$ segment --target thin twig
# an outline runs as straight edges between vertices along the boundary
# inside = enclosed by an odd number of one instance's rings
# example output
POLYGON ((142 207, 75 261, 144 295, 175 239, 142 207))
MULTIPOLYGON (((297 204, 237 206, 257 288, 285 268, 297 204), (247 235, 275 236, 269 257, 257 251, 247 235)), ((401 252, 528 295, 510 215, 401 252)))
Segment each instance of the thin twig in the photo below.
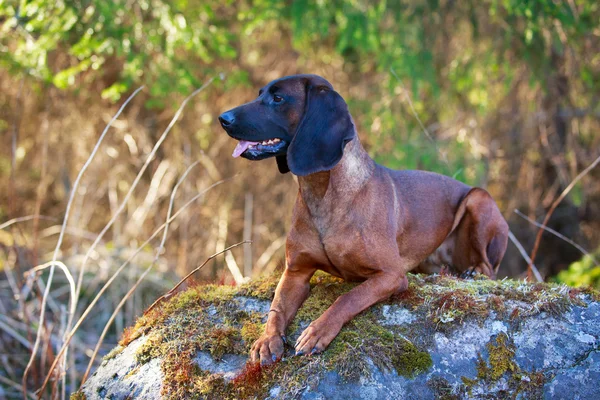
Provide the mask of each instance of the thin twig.
POLYGON ((55 261, 53 262, 51 261, 37 266, 28 271, 25 272, 25 276, 29 274, 34 274, 49 267, 58 266, 64 273, 66 277, 69 284, 70 290, 70 303, 74 302, 75 292, 75 283, 72 275, 66 265, 60 261, 55 261))
POLYGON ((14 328, 7 324, 2 321, 0 321, 0 330, 4 331, 6 333, 14 339, 18 341, 21 345, 30 350, 32 349, 31 343, 20 334, 14 328))
POLYGON ((219 255, 224 253, 236 247, 246 243, 253 243, 248 240, 244 240, 244 241, 237 243, 226 248, 220 251, 215 253, 207 258, 202 264, 193 270, 189 273, 183 278, 170 290, 166 293, 160 297, 153 303, 148 308, 144 313, 145 316, 148 313, 158 305, 162 301, 167 299, 172 296, 179 287, 192 275, 196 272, 203 268, 209 261, 213 259, 219 255))
POLYGON ((517 209, 513 211, 518 215, 537 227, 541 228, 570 244, 577 249, 584 255, 589 257, 595 265, 600 264, 596 258, 591 253, 575 242, 553 229, 543 225, 525 215, 517 209))
POLYGON ((157 262, 160 256, 164 251, 164 246, 166 242, 169 226, 169 220, 171 216, 177 191, 179 187, 188 175, 191 170, 200 162, 198 160, 188 167, 180 179, 176 184, 171 194, 163 235, 159 246, 156 250, 155 256, 152 262, 142 274, 121 300, 105 325, 96 345, 85 372, 81 381, 81 387, 85 383, 101 345, 112 323, 125 303, 157 262))
MULTIPOLYGON (((5 222, 1 224, 0 225, 0 230, 5 229, 12 225, 16 223, 24 222, 32 220, 36 218, 36 215, 28 215, 26 216, 14 218, 5 222)), ((39 218, 40 219, 48 220, 52 221, 56 221, 56 218, 45 216, 40 215, 39 218)))
POLYGON ((402 81, 396 73, 394 69, 390 68, 391 72, 398 81, 402 88, 411 110, 414 116, 418 122, 421 128, 425 134, 432 143, 437 153, 441 156, 443 161, 446 165, 449 171, 451 169, 450 165, 445 153, 438 148, 437 143, 427 129, 421 120, 416 111, 414 107, 408 91, 407 90, 402 81))
POLYGON ((274 240, 260 256, 256 262, 255 265, 256 270, 259 274, 264 272, 263 269, 272 258, 275 253, 283 246, 285 245, 286 241, 286 235, 284 235, 274 240))
MULTIPOLYGON (((109 221, 98 235, 96 239, 89 248, 85 255, 80 268, 77 282, 75 303, 69 312, 69 316, 65 331, 70 331, 74 316, 74 312, 77 306, 79 294, 80 293, 87 264, 96 247, 106 233, 111 227, 124 209, 146 170, 155 156, 158 150, 179 118, 188 102, 212 83, 215 78, 213 77, 207 81, 204 85, 194 91, 187 97, 183 101, 169 124, 154 146, 133 182, 118 208, 109 221)), ((67 357, 67 351, 65 351, 65 362, 67 357)))
POLYGON ((546 227, 549 220, 551 216, 556 208, 578 182, 597 165, 600 163, 600 155, 588 167, 578 174, 575 178, 563 191, 554 201, 551 206, 544 219, 541 225, 542 225, 538 231, 528 266, 528 273, 535 260, 541 239, 542 234, 544 230, 542 227, 546 227))
MULTIPOLYGON (((244 221, 243 240, 252 240, 253 222, 253 196, 252 192, 247 192, 245 196, 244 209, 244 221)), ((243 249, 243 260, 244 276, 249 278, 252 274, 252 248, 250 244, 246 244, 243 249)))
MULTIPOLYGON (((402 81, 396 73, 394 69, 390 68, 391 72, 398 81, 402 87, 404 93, 414 116, 417 120, 420 126, 425 134, 435 147, 437 153, 441 155, 442 159, 450 172, 451 170, 450 165, 445 153, 438 148, 437 143, 429 132, 426 128, 417 114, 407 90, 402 81)), ((523 248, 516 238, 513 233, 509 231, 509 236, 513 242, 518 248, 522 255, 527 256, 523 248)), ((536 279, 541 280, 541 276, 536 268, 537 276, 536 274, 536 279)), ((499 264, 495 270, 496 275, 499 268, 499 264)), ((454 173, 453 177, 458 174, 460 170, 454 173)), ((524 258, 528 260, 529 256, 524 258)))
MULTIPOLYGON (((109 129, 113 123, 120 115, 129 102, 145 87, 143 85, 130 95, 114 116, 109 122, 102 133, 86 162, 80 171, 72 187, 66 209, 61 231, 53 254, 52 263, 56 262, 64 236, 69 217, 71 207, 77 191, 81 178, 91 163, 109 129)), ((40 307, 40 315, 36 337, 31 356, 24 371, 22 379, 23 394, 26 395, 27 387, 27 379, 28 373, 36 357, 40 342, 42 330, 44 326, 45 312, 46 305, 51 286, 56 264, 53 264, 50 268, 48 279, 40 307)), ((74 304, 72 304, 72 310, 74 310, 74 304)))
POLYGON ((0 382, 1 382, 18 390, 22 391, 24 395, 32 399, 36 399, 33 393, 27 391, 27 390, 17 383, 11 380, 0 375, 0 382))
POLYGON ((532 266, 532 271, 534 276, 538 282, 543 282, 543 279, 537 268, 536 269, 535 264, 531 263, 531 260, 527 254, 524 248, 518 240, 510 230, 508 234, 510 239, 516 247, 522 256, 525 260, 527 262, 532 266))
MULTIPOLYGON (((96 240, 92 243, 85 256, 80 269, 77 284, 77 294, 81 293, 80 292, 83 281, 83 277, 87 263, 95 249, 95 248, 105 234, 113 224, 125 207, 134 190, 137 186, 146 170, 160 147, 167 137, 172 128, 178 120, 185 107, 190 100, 212 83, 215 78, 213 77, 206 83, 197 89, 184 99, 171 121, 152 149, 145 162, 132 183, 129 190, 123 199, 121 203, 109 221, 98 235, 96 240)), ((71 324, 70 322, 66 327, 70 328, 71 324)), ((70 321, 72 321, 73 316, 70 316, 70 321)))
POLYGON ((48 100, 46 96, 44 108, 45 108, 44 119, 42 123, 42 138, 41 171, 39 181, 36 190, 36 199, 34 209, 34 213, 35 217, 33 223, 33 253, 32 257, 34 266, 38 264, 39 246, 39 229, 40 219, 39 217, 41 209, 49 183, 46 178, 47 174, 48 156, 48 144, 49 140, 48 127, 49 126, 47 110, 48 104, 48 100))
POLYGON ((15 197, 16 193, 15 186, 15 180, 17 164, 17 146, 19 138, 19 132, 22 118, 23 104, 22 96, 25 79, 25 74, 21 79, 19 90, 16 99, 16 110, 13 121, 13 126, 11 140, 11 166, 9 178, 8 193, 8 215, 12 216, 15 210, 15 197))
MULTIPOLYGON (((72 339, 75 333, 104 293, 122 271, 151 241, 153 239, 165 228, 166 224, 165 223, 156 229, 152 235, 133 252, 130 256, 113 274, 96 295, 92 301, 84 311, 69 333, 67 334, 63 345, 50 368, 49 372, 46 377, 42 386, 40 393, 47 384, 50 378, 52 370, 56 367, 56 364, 66 349, 66 348, 72 339)), ((195 201, 203 196, 208 190, 233 178, 233 177, 216 182, 198 194, 196 195, 185 204, 168 220, 169 223, 179 216, 185 209, 195 201)))

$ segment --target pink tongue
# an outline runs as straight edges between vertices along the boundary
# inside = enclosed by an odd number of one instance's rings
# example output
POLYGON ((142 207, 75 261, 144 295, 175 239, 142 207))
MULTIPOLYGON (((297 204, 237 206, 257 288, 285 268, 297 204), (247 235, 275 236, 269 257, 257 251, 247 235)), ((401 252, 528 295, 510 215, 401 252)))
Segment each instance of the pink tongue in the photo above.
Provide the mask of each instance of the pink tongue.
POLYGON ((233 157, 236 158, 240 156, 243 152, 247 150, 250 145, 257 144, 257 142, 244 141, 242 140, 238 142, 238 143, 232 154, 233 157))

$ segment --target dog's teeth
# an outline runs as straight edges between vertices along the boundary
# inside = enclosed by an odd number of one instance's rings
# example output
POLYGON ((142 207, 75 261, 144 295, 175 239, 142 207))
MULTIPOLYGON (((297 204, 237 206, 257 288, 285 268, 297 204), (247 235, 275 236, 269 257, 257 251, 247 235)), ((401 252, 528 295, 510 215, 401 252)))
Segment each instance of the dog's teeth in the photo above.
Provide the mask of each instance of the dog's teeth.
POLYGON ((258 144, 265 146, 270 145, 272 145, 280 142, 281 140, 277 138, 275 138, 273 139, 265 140, 256 144, 255 144, 251 146, 255 146, 258 144))

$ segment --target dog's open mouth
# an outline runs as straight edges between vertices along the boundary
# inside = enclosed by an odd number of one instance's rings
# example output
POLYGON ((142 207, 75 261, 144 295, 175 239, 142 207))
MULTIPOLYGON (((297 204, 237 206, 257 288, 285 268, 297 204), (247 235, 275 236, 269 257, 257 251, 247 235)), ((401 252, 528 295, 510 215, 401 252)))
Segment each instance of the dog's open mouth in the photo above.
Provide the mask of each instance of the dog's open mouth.
POLYGON ((240 140, 232 154, 235 159, 240 156, 252 160, 258 160, 279 155, 285 153, 288 143, 280 138, 274 138, 273 139, 265 140, 261 142, 255 142, 240 140))

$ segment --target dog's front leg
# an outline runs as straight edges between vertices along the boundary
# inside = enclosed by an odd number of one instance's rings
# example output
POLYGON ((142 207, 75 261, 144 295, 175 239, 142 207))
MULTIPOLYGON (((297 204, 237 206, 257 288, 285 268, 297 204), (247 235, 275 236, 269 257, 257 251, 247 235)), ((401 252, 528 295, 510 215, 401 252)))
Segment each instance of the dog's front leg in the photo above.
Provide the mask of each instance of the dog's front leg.
POLYGON ((387 298, 396 292, 406 290, 408 286, 408 281, 404 273, 392 272, 381 272, 367 280, 347 293, 339 297, 319 318, 314 321, 302 332, 295 345, 297 355, 318 353, 324 350, 337 335, 345 323, 349 322, 353 317, 372 305, 387 298))
POLYGON ((253 345, 251 351, 251 358, 252 362, 260 361, 262 365, 266 365, 276 361, 282 357, 284 348, 283 343, 286 328, 294 317, 297 311, 309 294, 310 288, 310 279, 317 269, 292 269, 286 268, 276 289, 274 298, 271 305, 264 333, 253 345))

